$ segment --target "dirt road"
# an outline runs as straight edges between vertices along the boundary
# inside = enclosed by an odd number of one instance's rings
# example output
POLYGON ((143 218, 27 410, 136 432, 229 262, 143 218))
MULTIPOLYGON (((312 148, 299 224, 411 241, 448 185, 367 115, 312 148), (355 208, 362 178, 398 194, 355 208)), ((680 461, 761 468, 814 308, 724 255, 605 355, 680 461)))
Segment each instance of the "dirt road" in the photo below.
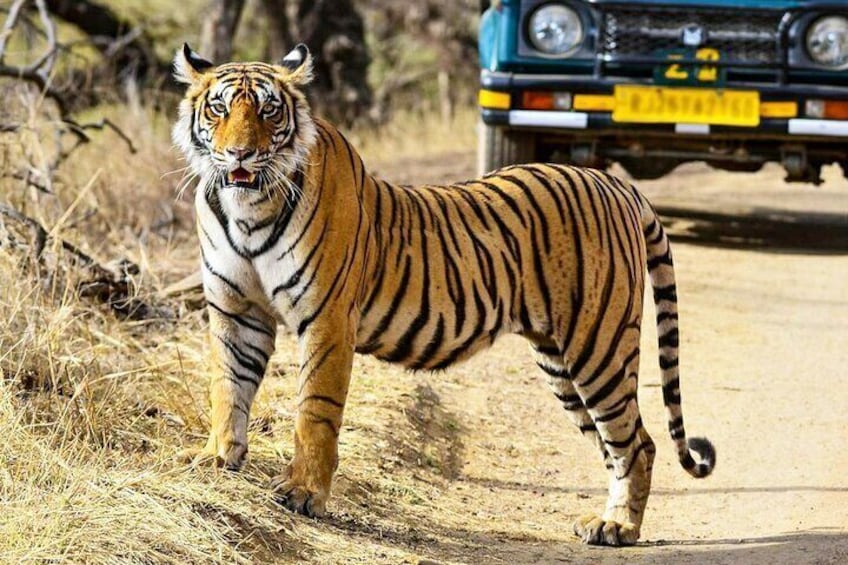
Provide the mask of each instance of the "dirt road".
MULTIPOLYGON (((602 511, 607 487, 603 466, 592 447, 573 429, 532 363, 527 346, 518 338, 502 339, 492 350, 442 375, 412 376, 397 370, 397 378, 417 382, 417 400, 409 416, 418 425, 429 456, 440 458, 446 479, 437 491, 439 512, 408 527, 354 530, 340 523, 338 533, 386 548, 386 561, 425 559, 454 562, 701 563, 848 563, 848 373, 848 251, 762 249, 762 243, 732 247, 677 242, 674 247, 681 312, 681 370, 683 406, 689 435, 707 435, 717 447, 718 463, 714 474, 703 482, 690 478, 679 466, 665 428, 653 326, 646 322, 643 332, 640 401, 646 426, 659 446, 653 488, 639 546, 627 549, 587 548, 571 535, 571 523, 579 514, 602 511)), ((641 185, 658 205, 767 210, 790 222, 821 212, 848 231, 848 184, 833 171, 825 189, 781 185, 780 172, 772 168, 754 177, 711 172, 697 166, 669 179, 641 185)), ((378 167, 384 176, 400 181, 457 179, 471 175, 471 155, 378 167)))

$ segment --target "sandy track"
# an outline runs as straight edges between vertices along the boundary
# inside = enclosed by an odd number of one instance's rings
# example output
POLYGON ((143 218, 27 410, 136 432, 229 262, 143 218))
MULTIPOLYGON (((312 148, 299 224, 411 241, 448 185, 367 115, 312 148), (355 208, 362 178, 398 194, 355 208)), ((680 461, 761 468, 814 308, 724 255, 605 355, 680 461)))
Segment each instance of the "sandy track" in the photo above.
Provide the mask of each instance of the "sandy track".
MULTIPOLYGON (((404 548, 423 558, 456 562, 727 563, 848 563, 848 453, 843 446, 848 428, 848 346, 848 251, 780 250, 746 246, 731 248, 678 242, 674 247, 681 309, 681 360, 683 408, 689 435, 707 435, 718 448, 718 464, 713 476, 699 482, 679 468, 666 428, 660 393, 654 329, 649 322, 643 329, 640 398, 644 421, 659 446, 653 488, 640 545, 624 550, 582 547, 571 533, 571 522, 581 513, 603 510, 607 484, 601 460, 570 424, 533 365, 526 345, 518 338, 503 338, 492 350, 444 374, 423 377, 418 392, 425 391, 429 410, 417 423, 438 428, 439 420, 455 423, 440 441, 441 456, 452 461, 437 504, 442 512, 416 525, 428 533, 427 543, 381 534, 379 544, 404 548)), ((749 211, 778 210, 790 221, 821 212, 848 231, 848 185, 832 171, 825 189, 782 185, 776 168, 754 176, 719 174, 694 165, 668 180, 640 184, 658 205, 749 211)), ((457 179, 471 175, 470 153, 380 166, 381 175, 403 182, 457 179)))

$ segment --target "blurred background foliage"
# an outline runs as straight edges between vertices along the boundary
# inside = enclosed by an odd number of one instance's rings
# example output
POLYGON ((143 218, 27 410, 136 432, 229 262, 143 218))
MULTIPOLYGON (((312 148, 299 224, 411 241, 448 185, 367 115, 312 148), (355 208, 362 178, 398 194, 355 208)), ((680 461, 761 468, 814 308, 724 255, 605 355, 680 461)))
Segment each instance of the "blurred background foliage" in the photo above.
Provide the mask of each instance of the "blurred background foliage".
MULTIPOLYGON (((476 40, 479 2, 472 0, 425 0, 407 3, 390 0, 181 0, 178 5, 169 0, 38 0, 44 1, 56 24, 62 56, 52 81, 71 96, 74 111, 102 103, 122 101, 128 79, 136 83, 145 101, 157 103, 158 97, 174 88, 169 76, 170 61, 175 50, 186 41, 212 62, 235 60, 278 60, 298 42, 306 43, 315 57, 317 79, 309 92, 318 113, 345 127, 358 123, 383 125, 395 111, 438 112, 444 121, 450 121, 458 107, 473 104, 477 81, 476 40)), ((29 25, 21 26, 10 38, 6 64, 13 63, 16 54, 23 59, 44 40, 33 1, 27 6, 29 25)), ((9 10, 0 6, 0 19, 9 10)))

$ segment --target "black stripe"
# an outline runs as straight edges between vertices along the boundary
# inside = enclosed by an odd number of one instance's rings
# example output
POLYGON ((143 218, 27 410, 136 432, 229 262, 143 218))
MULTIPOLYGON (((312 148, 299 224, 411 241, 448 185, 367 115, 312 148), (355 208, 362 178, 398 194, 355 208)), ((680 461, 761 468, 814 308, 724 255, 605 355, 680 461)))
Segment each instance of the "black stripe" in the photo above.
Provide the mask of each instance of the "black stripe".
POLYGON ((563 353, 559 349, 556 345, 538 344, 534 345, 534 349, 537 353, 548 356, 553 357, 561 357, 563 353))
POLYGON ((681 400, 681 396, 679 390, 680 382, 678 377, 677 377, 662 385, 663 399, 665 405, 667 406, 671 404, 680 404, 681 400))
POLYGON ((440 350, 443 344, 445 324, 443 315, 439 314, 435 330, 432 336, 420 356, 411 364, 411 368, 417 370, 422 369, 427 367, 435 354, 440 350))
POLYGON ((666 286, 653 288, 654 301, 657 303, 663 300, 673 302, 677 301, 676 289, 676 285, 673 283, 666 286))
POLYGON ((658 255, 650 258, 647 263, 648 272, 652 271, 662 265, 674 266, 673 264, 670 247, 668 247, 663 255, 658 255))
POLYGON ((337 285, 342 279, 341 275, 345 272, 345 268, 347 261, 348 250, 345 251, 345 260, 343 260, 342 265, 337 271, 332 282, 329 289, 316 309, 309 315, 304 317, 300 322, 297 329, 297 335, 302 336, 308 328, 309 325, 316 319, 326 306, 330 298, 333 294, 337 285))
POLYGON ((306 410, 300 410, 300 414, 301 414, 309 419, 310 423, 322 425, 325 425, 330 428, 336 437, 340 433, 332 419, 319 415, 313 412, 306 410))
MULTIPOLYGON (((546 215, 539 204, 531 188, 520 179, 510 174, 503 174, 500 178, 515 185, 523 192, 525 199, 535 211, 539 221, 544 245, 545 253, 550 253, 550 231, 546 215)), ((531 231, 533 227, 531 224, 531 231)))
POLYGON ((399 283, 388 309, 378 323, 377 326, 371 334, 365 341, 365 347, 369 347, 376 342, 379 337, 386 331, 392 321, 395 317, 400 304, 404 297, 408 286, 411 273, 411 259, 407 256, 400 282, 399 283))
POLYGON ((678 320, 678 314, 675 312, 661 312, 657 314, 656 321, 658 325, 667 320, 678 320))
POLYGON ((636 438, 643 425, 641 417, 640 417, 635 421, 633 429, 628 437, 621 440, 604 439, 604 444, 617 449, 622 449, 628 447, 636 438))
POLYGON ((679 333, 678 328, 674 327, 664 334, 658 338, 658 343, 660 348, 665 348, 670 347, 675 348, 679 347, 679 333))
POLYGON ((291 298, 291 304, 294 308, 312 287, 312 284, 320 272, 325 255, 321 254, 319 257, 314 269, 313 268, 308 279, 306 279, 302 285, 301 291, 292 297, 291 298))
POLYGON ((670 359, 666 357, 661 355, 659 358, 659 364, 662 370, 666 370, 670 369, 679 365, 679 359, 675 357, 670 359))
MULTIPOLYGON (((321 355, 309 369, 308 373, 305 374, 300 377, 300 383, 297 394, 300 395, 303 389, 313 377, 315 373, 319 370, 329 357, 336 347, 336 344, 331 344, 321 355)), ((308 362, 300 369, 302 374, 309 362, 308 362)), ((310 357, 310 360, 313 359, 316 353, 314 351, 310 357)))
POLYGON ((262 375, 257 376, 247 375, 238 371, 232 366, 228 364, 225 364, 225 367, 229 374, 233 377, 239 382, 248 382, 255 386, 253 387, 258 387, 262 379, 262 375))
POLYGON ((638 459, 641 451, 646 450, 650 452, 654 451, 654 444, 650 441, 646 441, 641 443, 631 452, 629 464, 622 475, 616 475, 615 480, 621 480, 629 476, 635 463, 638 459))
POLYGON ((442 360, 433 366, 433 370, 440 370, 446 368, 458 359, 479 337, 482 332, 485 325, 485 314, 486 310, 476 284, 472 282, 473 296, 476 309, 477 319, 475 326, 470 336, 454 349, 442 360))
POLYGON ((233 281, 224 275, 214 269, 207 259, 201 247, 201 255, 203 264, 207 271, 214 276, 226 284, 240 296, 244 297, 246 296, 243 290, 233 281))
MULTIPOLYGON (((531 253, 533 261, 535 277, 538 285, 541 298, 544 303, 546 320, 545 321, 547 327, 538 329, 548 329, 552 323, 552 307, 549 287, 545 275, 546 270, 544 262, 537 244, 536 246, 534 241, 531 245, 531 253)), ((535 221, 531 218, 531 238, 535 227, 535 221)), ((543 229, 547 230, 547 226, 543 229)))
POLYGON ((665 232, 662 226, 660 224, 659 230, 656 236, 655 236, 646 242, 649 247, 653 247, 660 243, 665 237, 665 232))
POLYGON ((668 428, 670 432, 672 432, 679 428, 683 428, 683 418, 684 417, 680 416, 668 422, 668 428))
POLYGON ((422 288, 419 312, 407 329, 399 338, 396 347, 382 358, 391 362, 396 362, 408 358, 412 351, 414 340, 430 319, 430 284, 429 261, 427 242, 427 234, 423 220, 423 214, 419 206, 418 210, 421 229, 419 235, 422 247, 420 251, 422 288))
POLYGON ((590 396, 585 399, 585 404, 587 408, 592 409, 616 391, 626 378, 635 377, 635 373, 626 374, 626 370, 629 363, 638 356, 638 348, 635 348, 624 360, 620 369, 590 396))
POLYGON ((218 335, 216 336, 223 345, 237 362, 245 368, 251 371, 261 377, 264 373, 265 369, 265 363, 251 356, 236 345, 223 336, 218 335))
POLYGON ((325 236, 328 224, 325 224, 318 239, 301 264, 289 278, 289 279, 280 284, 272 290, 272 298, 275 298, 279 292, 290 289, 297 285, 316 252, 324 243, 324 236, 325 236))
MULTIPOLYGON (((602 321, 606 317, 602 314, 596 315, 591 326, 588 331, 589 336, 582 350, 575 360, 571 368, 573 374, 577 376, 581 375, 585 366, 593 354, 602 321)), ((598 303, 604 305, 609 304, 614 285, 614 264, 606 271, 600 298, 598 303)), ((600 197, 596 191, 585 191, 588 198, 592 212, 592 218, 596 221, 595 226, 600 234, 604 234, 601 224, 599 215, 594 196, 600 197)), ((606 236, 607 256, 613 258, 615 255, 609 235, 606 236)), ((585 184, 586 180, 581 174, 579 170, 574 170, 585 184)), ((596 372, 585 385, 601 374, 596 372)), ((605 224, 609 225, 609 218, 606 218, 605 224)), ((633 301, 632 296, 628 299, 633 301)))
POLYGON ((307 232, 316 216, 319 208, 318 204, 322 199, 323 188, 327 162, 329 160, 325 159, 322 162, 322 168, 320 176, 322 182, 317 183, 317 193, 315 197, 315 203, 309 216, 304 223, 303 227, 300 232, 286 249, 281 252, 277 259, 281 259, 287 254, 292 252, 307 232))
POLYGON ((552 367, 541 362, 536 362, 537 366, 550 376, 562 379, 570 379, 571 377, 569 371, 565 368, 552 367))
POLYGON ((584 268, 583 245, 578 223, 574 218, 582 217, 582 208, 576 195, 576 186, 573 180, 568 175, 563 176, 572 191, 565 195, 565 203, 568 209, 569 218, 573 219, 569 223, 571 230, 571 237, 574 247, 576 272, 574 276, 573 289, 570 295, 570 310, 571 314, 561 347, 563 351, 573 341, 582 308, 585 281, 584 276, 584 268), (575 206, 578 210, 575 216, 575 206))
POLYGON ((207 299, 207 305, 221 314, 242 326, 272 338, 274 338, 275 332, 260 324, 261 322, 252 318, 246 318, 240 315, 228 312, 224 310, 213 302, 207 299))
POLYGON ((327 403, 332 405, 338 408, 344 408, 344 403, 336 400, 331 397, 323 395, 310 395, 301 400, 298 404, 299 407, 308 401, 319 401, 327 403))
POLYGON ((629 393, 612 405, 603 413, 593 419, 597 422, 606 422, 614 420, 623 415, 627 411, 630 401, 636 399, 636 395, 633 393, 629 393))
MULTIPOLYGON (((525 219, 521 208, 513 198, 494 183, 490 182, 480 181, 480 184, 499 196, 512 211, 523 227, 527 227, 525 219)), ((495 177, 489 177, 496 180, 502 178, 504 178, 500 175, 499 175, 495 177)))
POLYGON ((563 196, 561 188, 555 189, 551 182, 555 180, 550 174, 541 170, 534 165, 530 165, 521 167, 531 173, 541 186, 544 187, 554 202, 560 221, 559 225, 564 227, 568 220, 565 218, 565 213, 561 199, 563 196))

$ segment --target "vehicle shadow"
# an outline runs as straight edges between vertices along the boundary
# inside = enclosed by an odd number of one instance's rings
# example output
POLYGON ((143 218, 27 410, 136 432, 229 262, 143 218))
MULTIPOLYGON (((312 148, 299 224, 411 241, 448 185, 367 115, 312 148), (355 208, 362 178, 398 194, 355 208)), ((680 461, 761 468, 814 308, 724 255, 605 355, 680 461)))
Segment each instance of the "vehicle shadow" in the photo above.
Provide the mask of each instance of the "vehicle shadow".
POLYGON ((424 558, 419 563, 435 564, 444 562, 467 563, 585 563, 610 565, 625 564, 656 564, 660 565, 762 563, 782 564, 809 563, 844 563, 848 557, 848 534, 835 530, 813 530, 757 537, 644 540, 633 547, 623 548, 585 546, 571 532, 571 524, 565 522, 555 536, 519 534, 492 529, 484 531, 443 525, 438 519, 409 521, 399 514, 393 524, 382 524, 378 527, 363 523, 349 516, 333 516, 324 521, 326 526, 340 534, 383 546, 411 550, 424 558))
MULTIPOLYGON (((775 485, 766 487, 748 487, 744 486, 732 487, 692 487, 684 489, 674 489, 655 487, 651 489, 651 496, 681 496, 719 494, 816 492, 848 492, 848 487, 837 487, 806 485, 775 485)), ((603 488, 588 488, 573 486, 559 486, 547 484, 543 485, 522 483, 517 481, 509 481, 477 477, 462 476, 463 482, 476 484, 488 488, 524 491, 528 493, 563 494, 580 494, 606 496, 607 490, 603 488)))
POLYGON ((742 213, 726 213, 671 206, 657 206, 658 211, 672 239, 694 244, 743 249, 752 249, 775 252, 848 255, 848 209, 844 213, 810 212, 797 212, 774 208, 756 207, 742 213))

